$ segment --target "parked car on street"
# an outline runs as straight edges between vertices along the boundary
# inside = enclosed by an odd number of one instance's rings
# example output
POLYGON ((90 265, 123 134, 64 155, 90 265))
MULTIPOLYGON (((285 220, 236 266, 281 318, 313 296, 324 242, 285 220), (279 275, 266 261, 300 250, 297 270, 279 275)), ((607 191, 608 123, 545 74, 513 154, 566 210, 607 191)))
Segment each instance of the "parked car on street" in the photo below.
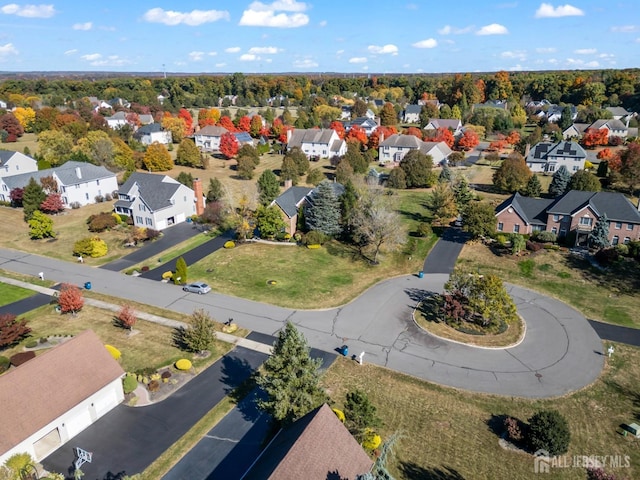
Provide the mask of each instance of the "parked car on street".
POLYGON ((211 287, 205 283, 201 282, 197 282, 193 283, 187 284, 182 288, 186 292, 201 294, 205 294, 211 291, 211 287))

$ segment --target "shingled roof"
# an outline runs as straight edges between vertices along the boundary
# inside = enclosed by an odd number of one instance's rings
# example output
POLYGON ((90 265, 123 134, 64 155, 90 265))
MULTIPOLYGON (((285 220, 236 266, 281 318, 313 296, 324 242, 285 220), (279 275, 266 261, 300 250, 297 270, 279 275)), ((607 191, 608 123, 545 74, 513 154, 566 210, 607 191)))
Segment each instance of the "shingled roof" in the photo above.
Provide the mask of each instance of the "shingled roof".
POLYGON ((631 223, 640 223, 640 212, 623 194, 614 192, 594 192, 578 191, 572 190, 557 199, 557 201, 548 209, 547 213, 552 214, 559 214, 570 215, 588 206, 599 216, 605 214, 610 221, 619 221, 631 223))
POLYGON ((291 137, 288 143, 288 148, 301 147, 304 143, 324 144, 328 145, 335 131, 331 129, 296 129, 291 132, 291 137))
POLYGON ((552 199, 545 199, 528 197, 522 196, 517 192, 497 206, 495 210, 497 214, 510 207, 514 209, 517 214, 528 224, 541 225, 546 225, 547 221, 547 208, 556 200, 552 199))
POLYGON ((381 147, 387 147, 408 148, 419 149, 422 143, 422 141, 413 135, 393 134, 378 145, 381 147))
POLYGON ((290 219, 298 213, 298 208, 301 202, 312 190, 311 188, 305 187, 294 186, 289 188, 275 199, 273 203, 277 204, 290 219))
POLYGON ((103 343, 93 331, 88 330, 15 368, 0 376, 0 423, 2 430, 0 437, 0 453, 6 452, 86 399, 123 375, 124 371, 105 348, 103 343))
POLYGON ((219 137, 228 132, 226 128, 219 126, 213 126, 209 125, 202 128, 193 135, 219 137))
POLYGON ((280 431, 249 470, 241 479, 246 480, 287 480, 339 478, 343 480, 355 480, 357 476, 369 472, 373 464, 372 461, 326 403, 306 415, 288 427, 280 431))
POLYGON ((168 176, 141 172, 133 172, 119 191, 124 194, 128 194, 135 183, 138 187, 139 196, 152 211, 157 211, 167 207, 171 206, 171 199, 182 184, 168 176))
POLYGON ((78 184, 101 179, 113 177, 115 175, 104 167, 94 165, 89 163, 73 161, 69 161, 57 167, 2 178, 9 189, 20 188, 24 188, 29 182, 30 178, 34 178, 38 183, 42 178, 50 176, 55 173, 59 180, 60 186, 66 186, 78 184), (79 170, 80 176, 77 175, 79 170))

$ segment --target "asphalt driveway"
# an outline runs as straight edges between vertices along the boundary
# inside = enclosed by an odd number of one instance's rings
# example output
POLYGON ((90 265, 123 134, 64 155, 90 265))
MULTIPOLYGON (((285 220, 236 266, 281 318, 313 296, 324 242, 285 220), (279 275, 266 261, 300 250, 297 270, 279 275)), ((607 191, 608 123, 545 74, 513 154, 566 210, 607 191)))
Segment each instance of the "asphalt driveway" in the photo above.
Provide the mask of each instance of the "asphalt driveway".
POLYGON ((425 274, 450 274, 454 268, 458 257, 464 245, 470 238, 468 234, 457 227, 450 227, 445 230, 443 235, 434 246, 424 262, 423 270, 425 274))
POLYGON ((238 347, 198 375, 169 397, 158 403, 143 407, 129 407, 122 404, 100 419, 69 442, 41 462, 48 471, 63 473, 72 479, 73 447, 80 447, 93 453, 93 462, 83 465, 82 470, 85 474, 84 480, 100 480, 117 478, 117 475, 133 475, 141 472, 185 433, 226 395, 245 380, 256 369, 263 363, 267 356, 257 352, 238 347))

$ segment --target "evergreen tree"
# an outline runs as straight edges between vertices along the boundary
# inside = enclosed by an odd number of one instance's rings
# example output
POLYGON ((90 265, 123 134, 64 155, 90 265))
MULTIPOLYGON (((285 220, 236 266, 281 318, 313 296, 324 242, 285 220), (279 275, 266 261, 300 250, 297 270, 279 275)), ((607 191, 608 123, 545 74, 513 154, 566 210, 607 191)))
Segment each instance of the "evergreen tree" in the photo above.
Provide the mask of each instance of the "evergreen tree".
POLYGON ((393 126, 397 125, 398 121, 398 116, 392 103, 386 102, 379 113, 380 121, 382 126, 393 126))
POLYGON ((34 211, 39 210, 40 206, 46 197, 46 193, 40 184, 32 177, 29 181, 23 192, 22 199, 24 219, 27 223, 34 211))
POLYGON ((542 187, 537 175, 533 174, 529 179, 523 193, 525 196, 534 198, 541 196, 542 187))
POLYGON ((187 283, 187 266, 186 262, 182 256, 177 259, 175 269, 175 274, 173 275, 173 279, 175 284, 181 284, 183 285, 187 283))
POLYGON ((207 193, 206 198, 207 203, 211 203, 221 201, 224 196, 224 190, 222 184, 219 179, 214 177, 215 178, 210 179, 209 185, 207 193))
POLYGON ((438 181, 440 183, 451 183, 453 179, 453 174, 451 170, 447 165, 443 165, 442 169, 439 176, 438 181))
POLYGON ((599 217, 594 228, 589 235, 589 245, 593 248, 599 249, 607 247, 610 245, 608 238, 609 234, 609 222, 606 214, 604 214, 600 217, 599 217))
POLYGON ((564 454, 568 451, 571 435, 568 423, 565 417, 559 412, 555 410, 543 410, 534 414, 529 420, 529 427, 528 440, 532 451, 536 451, 540 449, 544 449, 552 456, 564 454))
POLYGON ((263 370, 256 380, 257 385, 266 393, 267 399, 258 401, 258 407, 268 413, 278 422, 284 426, 291 423, 325 402, 326 396, 319 383, 319 374, 320 360, 314 360, 310 357, 309 348, 304 337, 290 321, 285 326, 279 333, 273 348, 272 354, 263 365, 263 370))
POLYGON ((589 172, 581 169, 575 172, 572 176, 568 186, 568 190, 573 190, 586 191, 597 192, 601 190, 601 186, 600 182, 596 176, 589 172))
POLYGON ((199 353, 208 350, 214 342, 216 333, 214 321, 206 311, 202 309, 197 309, 191 315, 189 319, 189 323, 186 328, 182 328, 177 332, 180 343, 188 350, 195 353, 199 353))
POLYGON ((353 178, 354 173, 353 169, 351 165, 346 159, 342 159, 338 164, 335 171, 335 177, 336 181, 342 184, 345 184, 353 178))
POLYGON ((340 198, 341 223, 343 227, 343 234, 347 239, 351 239, 352 233, 352 218, 358 202, 358 194, 354 184, 350 179, 344 185, 345 189, 340 198))
POLYGON ((305 209, 305 214, 306 226, 308 230, 317 230, 329 236, 335 236, 341 232, 340 218, 341 219, 340 203, 338 199, 332 183, 328 181, 322 181, 310 195, 310 199, 305 209))
POLYGON ((571 179, 571 175, 563 164, 559 169, 554 172, 549 188, 549 194, 554 197, 557 197, 566 193, 571 179))
POLYGON ((436 222, 442 224, 447 222, 457 215, 458 212, 453 192, 449 185, 445 183, 439 183, 432 191, 428 199, 428 206, 431 211, 436 222))
POLYGON ((349 141, 347 144, 347 151, 342 161, 347 161, 351 166, 354 173, 364 174, 367 171, 368 163, 363 155, 360 150, 360 143, 353 141, 349 141))
POLYGON ((389 177, 387 181, 387 185, 389 188, 402 189, 406 189, 407 187, 406 177, 405 173, 403 169, 399 167, 397 167, 390 172, 389 177))
POLYGON ((271 202, 277 198, 280 192, 280 188, 278 179, 271 169, 267 169, 262 173, 257 182, 257 186, 259 194, 259 200, 261 204, 267 206, 271 204, 271 202))
POLYGON ((280 177, 282 181, 291 180, 293 185, 297 185, 299 178, 298 168, 294 160, 290 157, 285 156, 282 163, 280 171, 280 177))
POLYGON ((181 172, 176 178, 177 181, 182 184, 192 189, 193 187, 193 183, 194 179, 191 173, 187 172, 181 172))
POLYGON ((453 187, 454 198, 459 212, 463 212, 466 207, 475 197, 474 193, 469 186, 469 182, 465 176, 461 175, 456 182, 453 187))
POLYGON ((573 123, 572 112, 570 106, 565 106, 562 111, 560 120, 558 123, 560 130, 563 131, 570 127, 573 123))
POLYGON ((255 166, 259 165, 260 159, 259 153, 256 148, 248 144, 244 144, 239 149, 237 153, 237 157, 250 157, 255 166))
POLYGON ((410 150, 401 161, 399 166, 404 171, 406 178, 406 183, 408 188, 419 188, 430 187, 436 182, 436 178, 433 172, 433 162, 432 157, 423 153, 418 150, 410 150))
POLYGON ((242 179, 249 180, 253 178, 255 168, 255 164, 253 158, 245 156, 237 157, 237 169, 238 177, 242 179))
POLYGON ((346 401, 344 407, 345 425, 351 434, 360 442, 364 439, 367 429, 380 426, 382 422, 377 415, 376 408, 370 401, 366 393, 357 389, 346 394, 346 401))

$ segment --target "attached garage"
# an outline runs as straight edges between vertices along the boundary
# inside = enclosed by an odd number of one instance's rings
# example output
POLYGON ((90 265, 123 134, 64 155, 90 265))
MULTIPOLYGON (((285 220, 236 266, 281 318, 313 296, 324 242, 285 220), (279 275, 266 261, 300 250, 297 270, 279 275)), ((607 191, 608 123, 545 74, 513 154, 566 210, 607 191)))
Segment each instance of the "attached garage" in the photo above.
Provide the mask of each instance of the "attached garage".
POLYGON ((38 461, 50 454, 119 404, 124 398, 121 379, 125 372, 108 352, 99 338, 93 331, 88 330, 0 376, 0 423, 2 430, 0 437, 0 465, 15 453, 27 452, 38 461))

